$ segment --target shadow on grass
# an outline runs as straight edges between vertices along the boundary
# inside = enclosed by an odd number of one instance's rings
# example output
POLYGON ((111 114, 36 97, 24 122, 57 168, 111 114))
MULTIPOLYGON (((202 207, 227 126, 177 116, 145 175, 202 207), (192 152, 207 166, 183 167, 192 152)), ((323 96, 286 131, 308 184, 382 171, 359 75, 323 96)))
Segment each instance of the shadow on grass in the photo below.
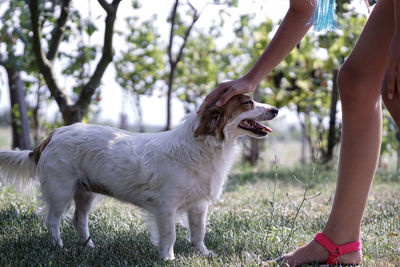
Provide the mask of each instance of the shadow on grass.
MULTIPOLYGON (((115 228, 110 230, 109 224, 105 225, 102 217, 91 218, 89 224, 92 239, 96 245, 95 249, 84 247, 83 242, 79 240, 69 218, 64 216, 61 226, 61 236, 64 244, 63 248, 52 245, 46 228, 41 217, 33 212, 19 211, 11 204, 7 208, 0 211, 0 266, 19 265, 37 266, 41 265, 72 266, 83 265, 96 266, 100 265, 111 266, 119 265, 130 266, 136 266, 175 265, 176 261, 172 262, 166 262, 158 257, 157 248, 150 241, 148 233, 140 228, 127 230, 117 222, 114 222, 115 228)), ((187 234, 186 230, 177 225, 177 238, 174 248, 178 264, 180 260, 186 261, 190 258, 199 258, 201 262, 209 260, 201 256, 191 245, 186 238, 187 234)), ((223 238, 224 231, 218 229, 215 233, 206 238, 211 250, 223 255, 234 254, 236 250, 230 250, 234 245, 223 238), (211 240, 210 237, 220 240, 226 240, 222 244, 211 240)), ((119 220, 114 216, 109 216, 108 220, 119 220)))

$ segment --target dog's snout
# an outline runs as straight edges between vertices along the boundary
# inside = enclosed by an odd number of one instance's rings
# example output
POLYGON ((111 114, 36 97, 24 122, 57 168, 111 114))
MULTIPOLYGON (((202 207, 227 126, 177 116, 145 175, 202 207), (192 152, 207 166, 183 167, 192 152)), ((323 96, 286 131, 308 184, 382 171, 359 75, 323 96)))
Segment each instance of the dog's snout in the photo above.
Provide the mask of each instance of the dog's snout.
POLYGON ((279 111, 279 109, 275 107, 272 107, 274 108, 270 108, 272 109, 270 110, 273 115, 273 116, 277 116, 277 115, 279 111))

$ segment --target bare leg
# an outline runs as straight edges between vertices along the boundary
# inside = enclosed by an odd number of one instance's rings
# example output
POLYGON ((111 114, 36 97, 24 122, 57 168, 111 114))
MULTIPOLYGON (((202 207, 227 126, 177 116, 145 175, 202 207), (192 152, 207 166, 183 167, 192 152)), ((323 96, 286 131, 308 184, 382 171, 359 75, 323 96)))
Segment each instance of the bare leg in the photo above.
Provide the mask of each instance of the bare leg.
POLYGON ((74 197, 75 203, 75 211, 74 216, 72 221, 75 228, 79 236, 82 241, 87 243, 88 246, 94 248, 94 244, 92 240, 89 240, 90 235, 88 225, 88 219, 89 213, 93 205, 93 202, 95 198, 95 194, 90 192, 83 191, 78 189, 75 193, 74 197))
POLYGON ((200 203, 190 209, 188 213, 189 224, 191 236, 191 242, 195 248, 199 250, 202 254, 207 255, 210 253, 204 244, 204 239, 206 228, 206 218, 208 207, 208 203, 200 203))
MULTIPOLYGON (((329 238, 336 244, 343 244, 359 240, 360 236, 361 221, 379 157, 381 141, 381 111, 380 90, 388 59, 388 48, 394 31, 393 2, 386 0, 380 0, 371 15, 354 49, 340 71, 338 81, 342 104, 343 116, 343 125, 337 187, 334 201, 330 216, 323 232, 329 238)), ((284 256, 286 261, 292 266, 313 262, 326 262, 329 253, 313 240, 312 242, 284 256)), ((344 255, 338 259, 338 263, 360 263, 362 256, 361 251, 344 255)))

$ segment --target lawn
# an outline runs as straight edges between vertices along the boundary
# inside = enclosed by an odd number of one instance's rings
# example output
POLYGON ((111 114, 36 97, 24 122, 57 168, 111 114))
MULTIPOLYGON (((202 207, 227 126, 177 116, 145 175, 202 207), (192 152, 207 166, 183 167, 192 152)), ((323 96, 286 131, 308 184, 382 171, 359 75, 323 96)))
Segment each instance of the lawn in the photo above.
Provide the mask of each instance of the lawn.
MULTIPOLYGON (((207 247, 215 253, 214 257, 203 257, 194 251, 186 239, 186 230, 179 226, 177 230, 177 240, 175 244, 176 261, 168 262, 158 259, 156 248, 151 244, 144 224, 140 219, 138 208, 104 197, 100 198, 90 216, 91 235, 98 248, 94 249, 84 248, 78 240, 71 223, 71 212, 63 220, 61 232, 64 243, 64 249, 50 246, 46 228, 37 212, 39 207, 37 193, 20 194, 5 186, 0 186, 0 266, 10 265, 91 265, 184 266, 261 266, 263 260, 271 259, 308 241, 322 228, 329 212, 335 187, 335 170, 318 167, 314 170, 310 167, 253 171, 251 168, 241 167, 233 171, 221 200, 210 209, 208 220, 208 227, 205 242, 207 247), (304 192, 304 186, 293 178, 294 174, 298 179, 306 183, 312 178, 307 194, 308 199, 299 210, 304 192)), ((364 258, 362 266, 400 266, 400 196, 400 182, 397 176, 382 172, 378 172, 369 200, 363 223, 362 233, 364 258)))

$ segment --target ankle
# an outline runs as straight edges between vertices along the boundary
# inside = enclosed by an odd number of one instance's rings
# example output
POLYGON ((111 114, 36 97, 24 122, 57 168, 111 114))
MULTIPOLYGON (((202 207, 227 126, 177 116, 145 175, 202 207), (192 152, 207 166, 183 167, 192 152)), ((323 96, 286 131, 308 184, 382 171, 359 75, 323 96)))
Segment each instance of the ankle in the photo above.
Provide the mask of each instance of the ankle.
POLYGON ((329 238, 333 242, 338 245, 343 245, 352 242, 359 241, 360 239, 360 228, 353 230, 347 226, 341 227, 331 227, 327 224, 325 228, 323 229, 322 233, 329 238))

